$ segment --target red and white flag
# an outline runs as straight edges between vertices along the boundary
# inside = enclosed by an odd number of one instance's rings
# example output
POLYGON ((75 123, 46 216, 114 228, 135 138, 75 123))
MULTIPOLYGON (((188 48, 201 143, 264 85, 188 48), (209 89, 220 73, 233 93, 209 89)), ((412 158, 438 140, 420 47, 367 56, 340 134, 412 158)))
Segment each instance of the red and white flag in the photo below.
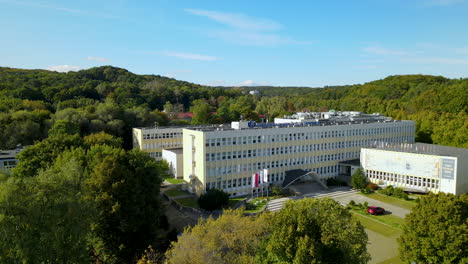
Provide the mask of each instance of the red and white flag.
POLYGON ((252 187, 254 188, 258 187, 259 183, 259 175, 257 173, 253 173, 255 174, 252 174, 252 187))

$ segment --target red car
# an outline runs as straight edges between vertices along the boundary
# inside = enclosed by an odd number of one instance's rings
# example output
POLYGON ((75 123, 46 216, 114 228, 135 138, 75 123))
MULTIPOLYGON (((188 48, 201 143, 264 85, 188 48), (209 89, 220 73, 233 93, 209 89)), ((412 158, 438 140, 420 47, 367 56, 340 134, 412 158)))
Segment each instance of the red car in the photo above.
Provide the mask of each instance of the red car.
POLYGON ((374 206, 369 206, 367 209, 367 213, 374 215, 383 214, 385 213, 385 210, 383 208, 374 206))

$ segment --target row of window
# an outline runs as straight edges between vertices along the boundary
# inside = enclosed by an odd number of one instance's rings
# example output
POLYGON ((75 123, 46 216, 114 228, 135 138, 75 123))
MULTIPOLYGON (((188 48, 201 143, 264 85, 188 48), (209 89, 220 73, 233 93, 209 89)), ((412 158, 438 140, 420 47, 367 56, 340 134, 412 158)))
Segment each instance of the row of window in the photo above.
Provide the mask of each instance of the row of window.
POLYGON ((143 144, 143 149, 159 149, 171 147, 180 147, 182 146, 182 142, 163 142, 161 143, 147 143, 143 144))
POLYGON ((366 173, 367 177, 372 180, 387 182, 394 182, 394 183, 416 188, 430 188, 439 189, 439 179, 434 178, 430 179, 421 177, 405 175, 391 173, 379 171, 371 170, 367 170, 366 173))
POLYGON ((153 158, 161 158, 162 156, 162 152, 149 152, 149 156, 153 158))
MULTIPOLYGON (((274 155, 290 154, 316 151, 334 149, 342 149, 356 147, 363 147, 370 146, 376 141, 372 139, 362 140, 342 142, 337 142, 317 144, 294 146, 280 147, 274 148, 252 149, 242 150, 237 151, 217 152, 213 152, 205 154, 205 161, 217 161, 226 160, 247 158, 256 157, 270 157, 274 155)), ((401 138, 389 138, 387 139, 380 139, 378 140, 389 142, 389 143, 400 142, 401 138)), ((412 137, 407 137, 408 142, 412 142, 412 137)))
POLYGON ((208 153, 204 156, 206 161, 215 161, 236 159, 256 157, 269 157, 273 155, 289 154, 309 152, 322 150, 337 149, 341 149, 353 147, 359 147, 368 146, 372 144, 373 140, 362 140, 358 141, 338 142, 329 143, 317 144, 294 146, 280 147, 274 148, 254 149, 234 151, 212 153, 208 153))
POLYGON ((331 138, 350 136, 364 136, 381 134, 386 133, 411 133, 413 129, 410 125, 405 127, 391 127, 379 128, 357 129, 342 131, 328 131, 320 132, 298 133, 271 135, 252 136, 232 137, 227 137, 207 139, 205 145, 206 147, 246 144, 268 143, 275 142, 281 142, 312 139, 331 138))
MULTIPOLYGON (((240 164, 231 165, 215 167, 207 167, 206 171, 207 177, 216 177, 229 174, 236 173, 254 172, 262 169, 277 168, 300 165, 309 164, 314 164, 320 162, 330 161, 335 160, 350 159, 354 159, 359 157, 359 152, 349 152, 345 153, 333 154, 328 155, 318 156, 314 156, 299 158, 293 158, 281 160, 240 164)), ((337 172, 338 164, 335 169, 334 167, 331 171, 320 171, 320 173, 332 173, 337 172)))
MULTIPOLYGON (((251 183, 252 177, 243 177, 245 178, 229 179, 224 179, 216 181, 206 182, 206 189, 221 189, 223 190, 231 188, 242 187, 251 187, 252 181, 251 183)), ((322 175, 337 174, 339 168, 338 164, 333 166, 327 166, 313 169, 309 169, 306 171, 315 171, 317 174, 322 175)), ((285 172, 280 172, 278 173, 272 173, 268 175, 268 183, 278 183, 283 181, 285 176, 285 172)), ((263 188, 260 185, 259 188, 263 188)))
POLYGON ((10 170, 16 166, 17 162, 18 161, 13 160, 9 160, 7 161, 0 161, 0 169, 6 170, 10 170))
POLYGON ((182 132, 173 132, 169 133, 159 133, 143 134, 143 139, 157 139, 174 138, 182 138, 182 132))
MULTIPOLYGON (((211 182, 206 183, 206 189, 221 189, 241 187, 251 186, 252 182, 251 183, 252 177, 245 177, 243 178, 233 179, 223 180, 211 182)), ((269 183, 273 183, 278 182, 284 180, 284 172, 280 173, 273 173, 268 175, 268 181, 269 183)))

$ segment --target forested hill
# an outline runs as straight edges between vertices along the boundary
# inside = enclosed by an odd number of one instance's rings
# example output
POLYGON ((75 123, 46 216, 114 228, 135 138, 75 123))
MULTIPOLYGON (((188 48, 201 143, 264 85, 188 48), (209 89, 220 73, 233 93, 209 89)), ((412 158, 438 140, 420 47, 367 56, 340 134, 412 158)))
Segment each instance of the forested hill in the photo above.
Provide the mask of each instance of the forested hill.
POLYGON ((378 112, 399 119, 411 119, 417 121, 417 140, 452 146, 468 147, 468 120, 467 115, 468 79, 448 79, 443 77, 420 75, 391 76, 381 80, 357 85, 318 88, 298 87, 209 87, 155 75, 136 75, 124 69, 109 66, 103 66, 75 72, 61 73, 42 70, 27 70, 7 68, 0 68, 0 149, 11 148, 18 144, 31 144, 46 137, 48 130, 55 121, 66 119, 79 124, 82 135, 103 131, 123 138, 127 148, 131 147, 131 127, 152 125, 156 122, 161 125, 178 124, 160 111, 173 112, 193 111, 196 115, 192 123, 223 123, 238 119, 241 115, 247 118, 256 119, 260 114, 270 118, 303 110, 355 110, 367 112, 378 112), (249 90, 260 90, 260 96, 248 95, 249 90))
POLYGON ((363 84, 350 86, 319 89, 313 89, 309 94, 293 98, 295 109, 322 109, 355 110, 371 113, 376 112, 390 116, 396 119, 408 119, 417 121, 417 141, 463 147, 468 148, 468 118, 467 114, 468 96, 468 79, 449 79, 439 76, 417 75, 400 75, 398 76, 391 76, 384 79, 363 84))

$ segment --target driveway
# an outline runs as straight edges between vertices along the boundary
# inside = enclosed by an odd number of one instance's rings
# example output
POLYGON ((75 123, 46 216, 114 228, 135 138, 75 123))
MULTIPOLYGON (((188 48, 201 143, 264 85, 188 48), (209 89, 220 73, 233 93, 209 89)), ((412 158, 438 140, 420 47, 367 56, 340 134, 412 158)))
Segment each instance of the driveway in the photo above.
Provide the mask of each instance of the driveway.
POLYGON ((387 211, 399 217, 404 218, 410 211, 397 206, 396 206, 376 200, 357 194, 349 194, 349 195, 334 197, 330 197, 342 204, 346 205, 350 202, 349 201, 353 200, 357 203, 363 203, 367 201, 370 207, 372 205, 375 206, 382 207, 387 211))

